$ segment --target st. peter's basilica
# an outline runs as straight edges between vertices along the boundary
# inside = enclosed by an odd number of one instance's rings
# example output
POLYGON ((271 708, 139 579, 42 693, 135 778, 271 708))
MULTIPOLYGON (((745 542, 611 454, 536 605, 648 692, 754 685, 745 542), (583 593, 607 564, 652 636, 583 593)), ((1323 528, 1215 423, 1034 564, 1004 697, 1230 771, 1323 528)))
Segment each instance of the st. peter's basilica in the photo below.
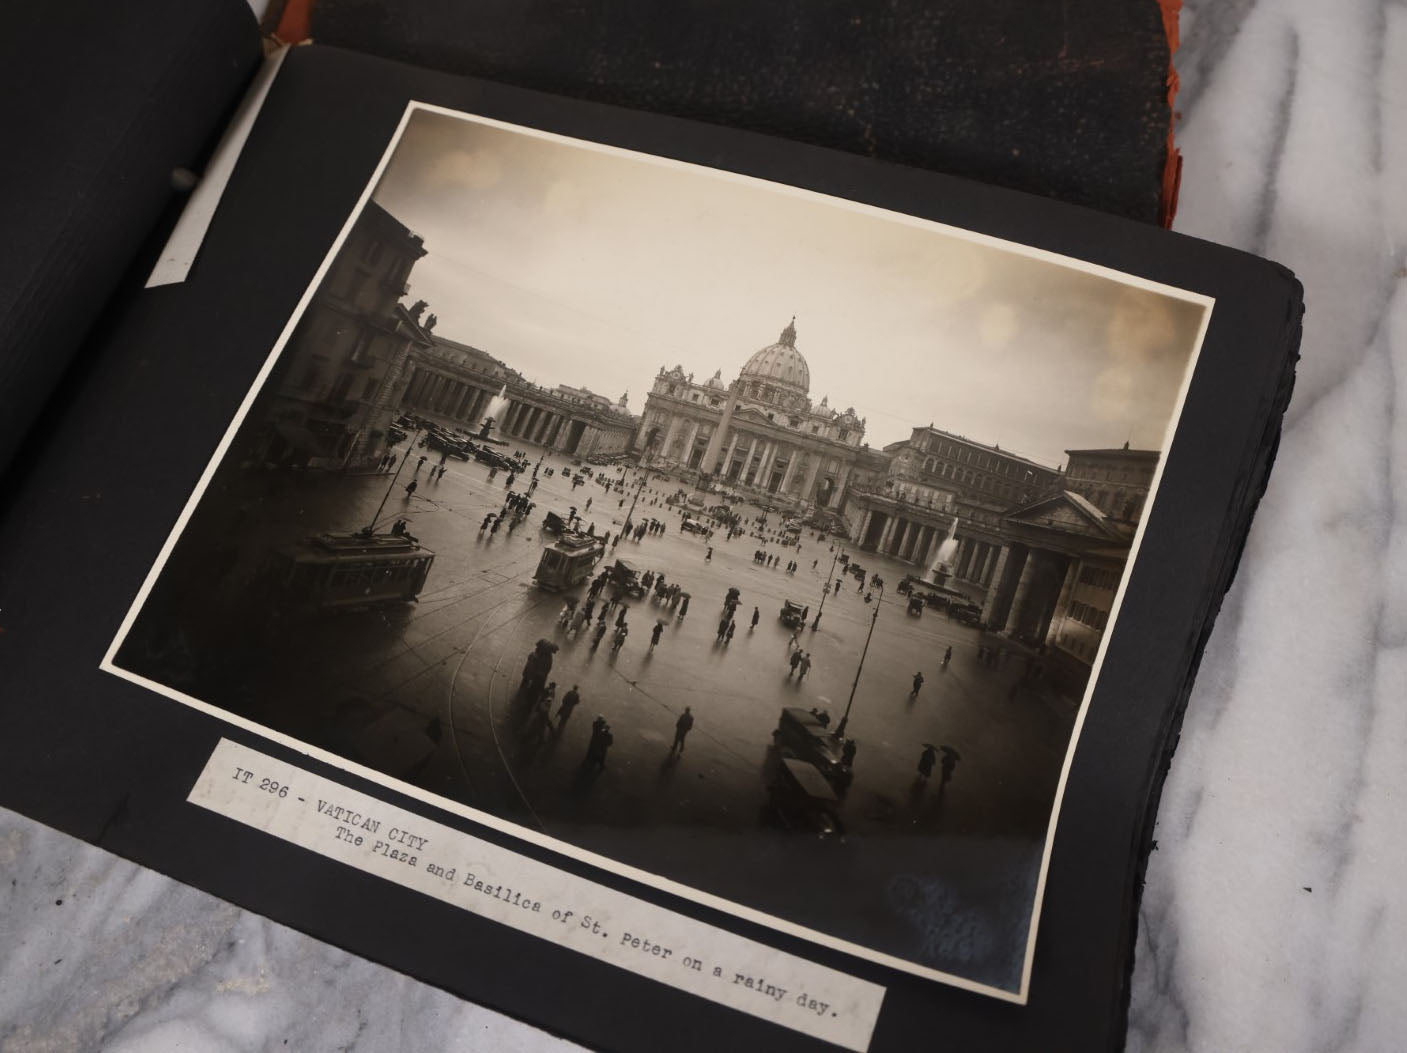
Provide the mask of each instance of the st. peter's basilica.
POLYGON ((797 347, 794 320, 782 332, 778 341, 752 354, 732 384, 724 384, 720 371, 701 384, 679 367, 659 371, 645 405, 638 442, 643 464, 696 473, 750 495, 766 495, 770 501, 802 508, 839 508, 864 443, 865 422, 851 407, 837 413, 824 397, 817 406, 810 400, 810 369, 797 347))

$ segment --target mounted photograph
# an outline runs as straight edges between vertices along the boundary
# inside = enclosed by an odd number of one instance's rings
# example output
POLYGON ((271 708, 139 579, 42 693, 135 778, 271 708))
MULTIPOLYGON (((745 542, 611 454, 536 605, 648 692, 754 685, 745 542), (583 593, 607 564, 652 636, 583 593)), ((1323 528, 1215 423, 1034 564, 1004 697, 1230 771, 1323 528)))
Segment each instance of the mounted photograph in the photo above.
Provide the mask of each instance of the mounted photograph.
POLYGON ((899 970, 1018 1003, 1026 1000, 1042 893, 1065 783, 1159 482, 1213 304, 1211 298, 920 218, 798 188, 417 103, 410 106, 365 191, 249 391, 113 642, 104 669, 517 838, 711 909, 899 970))

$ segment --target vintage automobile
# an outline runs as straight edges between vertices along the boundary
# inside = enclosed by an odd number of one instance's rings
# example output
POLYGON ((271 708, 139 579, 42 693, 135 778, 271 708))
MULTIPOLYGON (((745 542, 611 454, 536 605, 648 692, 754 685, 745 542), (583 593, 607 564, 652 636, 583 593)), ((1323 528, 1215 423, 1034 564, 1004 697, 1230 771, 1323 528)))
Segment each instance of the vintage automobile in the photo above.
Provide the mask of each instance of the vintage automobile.
POLYGON ((790 830, 813 834, 823 838, 842 837, 845 831, 838 815, 840 802, 835 790, 816 766, 797 757, 779 756, 768 781, 768 796, 771 813, 781 825, 790 830))
POLYGON ((789 600, 785 600, 779 612, 779 618, 786 627, 794 629, 799 628, 805 624, 810 608, 789 600))
POLYGON ((685 533, 706 534, 709 532, 709 527, 700 521, 692 518, 687 517, 680 523, 680 530, 685 533))
POLYGON ((911 616, 916 616, 920 617, 924 614, 925 604, 924 596, 919 595, 911 595, 907 604, 907 614, 911 616))
POLYGON ((950 603, 948 610, 949 617, 964 625, 977 626, 981 625, 981 608, 973 603, 962 604, 950 603))
POLYGON ((646 590, 642 582, 640 573, 633 565, 622 559, 617 559, 611 570, 611 581, 614 585, 618 593, 633 597, 639 597, 644 595, 646 590))
POLYGON ((475 460, 501 470, 516 470, 517 466, 515 462, 494 450, 487 447, 476 447, 474 454, 475 460))
POLYGON ((544 517, 542 529, 547 532, 553 534, 561 534, 567 529, 566 520, 557 513, 549 510, 544 517))
POLYGON ((781 713, 778 725, 773 734, 773 739, 782 757, 792 756, 812 765, 830 781, 842 778, 845 770, 841 744, 831 732, 828 715, 824 710, 785 707, 781 713))

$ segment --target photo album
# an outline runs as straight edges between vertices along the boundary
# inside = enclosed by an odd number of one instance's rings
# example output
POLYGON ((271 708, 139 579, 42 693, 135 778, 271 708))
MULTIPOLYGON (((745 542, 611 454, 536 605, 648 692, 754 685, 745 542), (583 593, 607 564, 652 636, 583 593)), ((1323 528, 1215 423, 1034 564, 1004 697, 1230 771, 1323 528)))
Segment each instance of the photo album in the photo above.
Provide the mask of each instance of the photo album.
POLYGON ((0 804, 397 970, 596 1048, 803 1049, 896 1050, 924 1041, 980 1049, 1122 1048, 1141 880, 1161 787, 1197 664, 1268 474, 1293 377, 1301 309, 1299 283, 1277 264, 1088 209, 765 135, 534 92, 313 44, 270 59, 235 118, 202 134, 225 140, 183 215, 152 213, 146 245, 45 399, 32 399, 0 492, 0 804))

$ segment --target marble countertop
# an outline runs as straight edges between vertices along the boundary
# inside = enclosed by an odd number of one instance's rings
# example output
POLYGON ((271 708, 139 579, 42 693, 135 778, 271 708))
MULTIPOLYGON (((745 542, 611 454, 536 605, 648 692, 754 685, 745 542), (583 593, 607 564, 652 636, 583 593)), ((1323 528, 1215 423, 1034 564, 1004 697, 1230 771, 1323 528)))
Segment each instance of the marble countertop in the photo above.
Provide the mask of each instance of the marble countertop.
MULTIPOLYGON (((1399 813, 1407 792, 1407 537, 1407 393, 1407 7, 1400 2, 1197 0, 1184 8, 1179 141, 1186 158, 1177 230, 1275 258, 1302 277, 1308 306, 1298 383, 1274 475, 1201 668, 1163 799, 1142 910, 1128 1044, 1131 1051, 1401 1049, 1407 1032, 1407 893, 1407 826, 1399 813)), ((0 887, 0 1049, 124 1049, 557 1049, 569 1044, 267 921, 15 815, 0 810, 0 868, 13 879, 0 887)))

